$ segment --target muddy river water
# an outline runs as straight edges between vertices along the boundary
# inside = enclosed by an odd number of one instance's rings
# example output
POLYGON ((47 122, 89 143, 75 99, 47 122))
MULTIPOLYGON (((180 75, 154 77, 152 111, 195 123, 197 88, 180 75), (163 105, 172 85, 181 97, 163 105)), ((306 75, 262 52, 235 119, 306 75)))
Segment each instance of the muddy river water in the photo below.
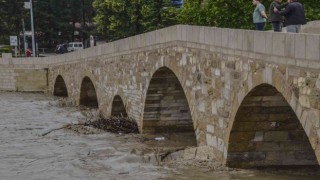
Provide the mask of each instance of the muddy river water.
POLYGON ((141 141, 143 135, 130 135, 112 134, 107 132, 96 134, 80 134, 70 130, 63 129, 54 131, 46 136, 42 136, 42 134, 52 129, 58 128, 68 123, 75 123, 84 118, 83 113, 75 107, 58 107, 52 97, 41 94, 0 92, 0 179, 37 179, 41 180, 52 179, 76 179, 145 180, 161 179, 168 180, 190 179, 191 180, 229 180, 234 179, 253 180, 286 179, 290 180, 301 179, 320 179, 319 173, 313 173, 307 172, 297 173, 293 171, 280 171, 234 170, 222 169, 214 170, 204 167, 165 165, 156 165, 152 160, 148 161, 141 153, 136 153, 136 148, 152 149, 156 142, 145 142, 141 141))

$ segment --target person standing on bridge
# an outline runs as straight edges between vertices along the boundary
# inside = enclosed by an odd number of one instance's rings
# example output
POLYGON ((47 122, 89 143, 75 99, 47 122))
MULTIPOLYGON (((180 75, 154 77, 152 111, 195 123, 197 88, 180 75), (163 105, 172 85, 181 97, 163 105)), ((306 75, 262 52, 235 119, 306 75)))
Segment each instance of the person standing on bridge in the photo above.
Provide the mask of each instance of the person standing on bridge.
POLYGON ((261 0, 253 0, 252 2, 256 7, 253 13, 253 21, 255 25, 256 29, 256 30, 263 31, 266 23, 267 16, 265 11, 265 7, 261 2, 261 0))
POLYGON ((281 9, 282 9, 288 5, 288 3, 285 3, 281 4, 282 2, 282 0, 274 0, 271 4, 269 8, 269 21, 271 24, 274 31, 275 32, 282 32, 283 23, 284 21, 284 17, 278 13, 274 12, 274 8, 281 9))
POLYGON ((304 6, 297 0, 288 0, 288 4, 289 3, 285 9, 281 11, 276 7, 274 8, 274 12, 279 14, 285 16, 286 20, 285 22, 287 26, 287 32, 294 33, 299 33, 302 25, 306 24, 307 20, 306 19, 304 8, 304 6))
POLYGON ((26 57, 31 57, 32 53, 32 52, 30 48, 27 48, 26 53, 26 57))

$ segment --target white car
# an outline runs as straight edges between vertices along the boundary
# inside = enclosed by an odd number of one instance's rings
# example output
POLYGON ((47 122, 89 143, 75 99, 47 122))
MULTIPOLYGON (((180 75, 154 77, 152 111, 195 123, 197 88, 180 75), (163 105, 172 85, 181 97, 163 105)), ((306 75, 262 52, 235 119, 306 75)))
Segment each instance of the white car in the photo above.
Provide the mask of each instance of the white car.
POLYGON ((68 49, 67 47, 68 52, 75 51, 82 49, 83 49, 83 43, 81 42, 72 42, 68 43, 68 49))

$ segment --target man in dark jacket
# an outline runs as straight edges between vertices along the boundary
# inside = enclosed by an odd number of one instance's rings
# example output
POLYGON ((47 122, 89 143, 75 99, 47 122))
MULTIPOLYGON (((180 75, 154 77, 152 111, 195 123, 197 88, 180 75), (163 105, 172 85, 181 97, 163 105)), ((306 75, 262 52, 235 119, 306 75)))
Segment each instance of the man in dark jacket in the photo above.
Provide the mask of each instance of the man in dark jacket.
POLYGON ((274 12, 274 8, 276 8, 280 10, 289 4, 287 3, 285 3, 281 4, 282 0, 274 0, 271 4, 269 8, 269 21, 271 24, 273 28, 274 32, 282 32, 283 23, 284 19, 284 17, 278 13, 276 13, 274 12))
POLYGON ((287 32, 295 33, 299 33, 302 25, 306 24, 306 18, 304 8, 304 6, 296 0, 288 0, 288 4, 289 3, 285 9, 286 10, 279 11, 279 9, 275 7, 273 11, 281 15, 285 16, 286 20, 287 30, 287 32))

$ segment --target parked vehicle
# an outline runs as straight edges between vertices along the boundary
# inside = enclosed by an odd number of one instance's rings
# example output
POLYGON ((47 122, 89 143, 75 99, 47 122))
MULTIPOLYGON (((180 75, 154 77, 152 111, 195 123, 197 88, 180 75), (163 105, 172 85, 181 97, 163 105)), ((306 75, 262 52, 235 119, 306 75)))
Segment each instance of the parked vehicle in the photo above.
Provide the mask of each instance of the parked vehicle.
POLYGON ((68 52, 75 51, 82 49, 83 49, 83 43, 81 42, 70 42, 68 45, 68 49, 67 47, 68 52))

